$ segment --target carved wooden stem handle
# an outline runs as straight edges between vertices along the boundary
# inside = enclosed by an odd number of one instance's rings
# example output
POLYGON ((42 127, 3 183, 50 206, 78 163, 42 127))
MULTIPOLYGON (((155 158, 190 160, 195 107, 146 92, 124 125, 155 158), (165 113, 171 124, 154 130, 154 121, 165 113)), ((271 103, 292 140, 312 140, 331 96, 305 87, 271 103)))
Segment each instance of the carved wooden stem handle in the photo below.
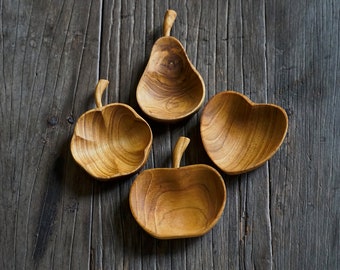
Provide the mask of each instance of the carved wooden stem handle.
POLYGON ((163 35, 166 36, 170 36, 170 32, 174 22, 177 16, 177 13, 173 10, 167 10, 164 18, 163 29, 163 35))
POLYGON ((104 79, 100 79, 98 83, 97 84, 95 91, 95 101, 97 108, 101 108, 102 106, 102 95, 104 91, 107 87, 109 83, 109 81, 104 79))
POLYGON ((186 137, 180 137, 177 142, 174 149, 173 154, 173 167, 175 168, 179 168, 180 166, 180 162, 184 152, 185 151, 187 147, 190 142, 190 139, 186 137))

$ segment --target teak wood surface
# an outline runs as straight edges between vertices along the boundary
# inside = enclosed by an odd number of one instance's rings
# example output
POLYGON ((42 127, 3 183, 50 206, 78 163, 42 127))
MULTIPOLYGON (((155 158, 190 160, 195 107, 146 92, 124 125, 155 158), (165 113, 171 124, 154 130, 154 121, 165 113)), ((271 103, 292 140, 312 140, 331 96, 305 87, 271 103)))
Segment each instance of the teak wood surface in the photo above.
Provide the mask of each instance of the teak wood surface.
POLYGON ((167 122, 174 122, 182 120, 186 118, 199 110, 203 103, 205 96, 205 86, 202 77, 192 64, 179 40, 174 37, 170 36, 170 31, 175 20, 177 13, 173 10, 167 10, 164 17, 163 30, 163 37, 156 40, 152 48, 148 62, 139 82, 136 91, 136 99, 141 110, 149 117, 155 120, 167 122))
MULTIPOLYGON (((340 4, 339 0, 307 1, 270 0, 164 1, 110 1, 104 0, 62 1, 0 0, 0 154, 0 269, 292 269, 340 269, 340 213, 340 68, 340 4), (110 182, 99 182, 86 173, 73 159, 70 152, 70 142, 77 119, 85 112, 94 108, 93 90, 99 78, 109 79, 110 84, 102 103, 120 102, 128 104, 140 113, 135 94, 137 85, 147 63, 153 44, 162 34, 163 17, 167 9, 176 9, 177 17, 171 32, 183 45, 192 63, 205 81, 206 95, 203 106, 217 93, 229 89, 245 94, 254 102, 277 104, 286 110, 289 120, 287 136, 279 150, 270 160, 256 170, 241 175, 231 176, 221 172, 227 187, 227 201, 222 217, 210 232, 199 238, 168 240, 158 240, 148 235, 137 223, 130 212, 128 198, 129 190, 137 174, 110 182)), ((190 118, 175 124, 157 123, 146 118, 152 129, 154 138, 150 156, 142 169, 171 167, 171 156, 174 145, 180 136, 190 137, 191 141, 180 165, 207 164, 215 167, 205 152, 200 138, 199 125, 202 108, 190 118)))
POLYGON ((169 239, 186 238, 202 236, 214 227, 223 213, 226 201, 226 189, 224 180, 217 170, 205 164, 197 164, 188 166, 180 167, 181 159, 190 141, 189 138, 181 136, 178 140, 173 151, 173 168, 157 168, 146 170, 139 174, 134 181, 130 189, 129 196, 129 202, 131 211, 135 219, 144 230, 156 238, 161 239, 169 239))
POLYGON ((78 118, 73 134, 70 145, 70 150, 75 161, 91 175, 99 180, 103 181, 129 175, 138 171, 145 163, 149 155, 152 144, 152 131, 148 123, 129 106, 122 103, 111 103, 102 107, 102 96, 110 81, 100 79, 96 87, 95 94, 95 98, 96 108, 88 111, 78 118))

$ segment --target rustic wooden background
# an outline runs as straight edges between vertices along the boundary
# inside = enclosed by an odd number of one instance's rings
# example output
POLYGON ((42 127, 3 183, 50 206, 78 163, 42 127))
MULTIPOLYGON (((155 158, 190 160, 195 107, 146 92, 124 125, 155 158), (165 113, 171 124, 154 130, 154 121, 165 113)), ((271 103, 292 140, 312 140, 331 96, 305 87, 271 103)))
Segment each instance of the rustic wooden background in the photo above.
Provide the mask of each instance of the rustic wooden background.
MULTIPOLYGON (((340 2, 336 0, 271 0, 165 1, 63 0, 0 0, 0 113, 0 172, 1 178, 0 201, 0 269, 290 269, 340 269, 339 207, 340 201, 340 2), (262 167, 252 172, 234 177, 223 174, 228 189, 228 198, 224 214, 218 224, 205 236, 199 238, 164 241, 153 239, 140 228, 131 215, 128 203, 129 189, 136 175, 116 181, 104 183, 94 180, 76 164, 70 153, 69 146, 75 123, 81 114, 94 107, 93 91, 98 78, 108 78, 111 83, 105 97, 105 103, 122 102, 129 104, 140 112, 135 97, 135 89, 149 57, 153 43, 160 36, 164 13, 168 8, 175 9, 178 14, 172 33, 185 47, 189 57, 205 80, 207 92, 205 103, 215 94, 226 89, 232 89, 248 95, 254 102, 275 103, 285 108, 289 116, 289 130, 283 145, 273 158, 262 167)), ((183 165, 202 163, 212 164, 202 147, 199 131, 200 111, 188 120, 174 125, 160 124, 148 120, 154 133, 153 149, 144 168, 171 167, 171 151, 178 137, 184 135, 192 139, 184 158, 183 165)))

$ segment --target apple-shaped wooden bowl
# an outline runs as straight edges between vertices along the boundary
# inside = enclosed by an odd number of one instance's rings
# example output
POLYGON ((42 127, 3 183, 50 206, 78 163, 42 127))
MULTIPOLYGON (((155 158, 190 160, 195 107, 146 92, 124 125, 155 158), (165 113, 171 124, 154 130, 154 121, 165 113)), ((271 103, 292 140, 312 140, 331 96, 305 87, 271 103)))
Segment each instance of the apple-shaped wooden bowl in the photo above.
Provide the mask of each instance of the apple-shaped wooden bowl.
POLYGON ((170 31, 177 15, 174 10, 168 10, 165 15, 163 27, 164 36, 158 39, 153 46, 148 63, 137 87, 136 96, 137 101, 140 107, 146 115, 155 120, 166 122, 174 122, 183 119, 196 112, 201 106, 204 100, 205 94, 205 87, 204 82, 201 76, 190 61, 181 43, 175 38, 170 36, 170 31))
POLYGON ((86 112, 79 118, 76 124, 71 142, 71 151, 73 156, 77 163, 83 167, 90 175, 101 180, 107 180, 134 173, 144 165, 150 152, 153 137, 151 129, 147 122, 133 110, 130 106, 120 103, 113 103, 102 107, 101 99, 103 92, 106 88, 109 82, 106 80, 100 80, 96 87, 95 94, 96 108, 86 112))
POLYGON ((175 147, 173 155, 173 164, 174 168, 161 168, 145 170, 137 176, 130 190, 129 201, 131 210, 134 217, 141 227, 152 236, 159 239, 187 238, 200 236, 208 232, 217 223, 223 212, 226 201, 226 189, 223 178, 215 169, 207 165, 201 164, 179 167, 181 158, 190 140, 185 137, 181 137, 175 147))
POLYGON ((252 102, 249 98, 242 94, 232 91, 224 91, 214 96, 207 104, 203 110, 201 117, 200 128, 201 136, 204 147, 208 155, 215 164, 223 171, 231 175, 244 173, 257 168, 262 165, 275 154, 281 145, 285 137, 288 127, 288 118, 284 109, 276 105, 270 104, 259 104, 252 102))

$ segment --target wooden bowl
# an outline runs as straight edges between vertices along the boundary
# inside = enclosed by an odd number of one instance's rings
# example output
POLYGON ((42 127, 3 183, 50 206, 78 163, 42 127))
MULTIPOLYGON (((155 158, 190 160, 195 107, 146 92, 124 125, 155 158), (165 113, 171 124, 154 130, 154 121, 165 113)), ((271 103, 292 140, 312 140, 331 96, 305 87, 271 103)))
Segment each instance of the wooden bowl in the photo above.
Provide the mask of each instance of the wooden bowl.
POLYGON ((223 212, 226 201, 226 188, 222 177, 215 169, 207 165, 202 164, 179 167, 181 157, 187 146, 190 140, 182 136, 175 146, 174 155, 174 168, 162 168, 146 170, 139 174, 132 185, 129 198, 130 206, 133 215, 136 220, 143 229, 155 238, 162 239, 184 238, 201 236, 206 233, 217 223, 223 212))
POLYGON ((146 161, 150 151, 153 137, 151 129, 147 122, 133 110, 130 106, 120 103, 115 103, 103 106, 101 100, 102 95, 109 82, 106 80, 100 80, 97 85, 95 93, 95 97, 97 108, 86 112, 79 118, 76 124, 71 142, 71 151, 74 158, 89 174, 96 178, 105 180, 134 173, 143 166, 146 161))
POLYGON ((229 174, 241 174, 257 168, 262 165, 275 154, 284 140, 288 127, 288 118, 284 109, 278 106, 271 104, 256 104, 242 94, 232 91, 225 91, 214 96, 205 107, 202 113, 200 127, 201 136, 205 150, 211 159, 220 169, 229 174))
POLYGON ((168 10, 165 15, 163 28, 164 36, 158 39, 154 45, 147 65, 137 87, 136 94, 137 101, 140 107, 146 115, 155 120, 167 122, 174 122, 183 119, 196 112, 203 103, 205 95, 205 89, 204 82, 201 76, 190 61, 181 43, 175 38, 170 36, 170 31, 176 17, 176 12, 172 10, 168 10))

